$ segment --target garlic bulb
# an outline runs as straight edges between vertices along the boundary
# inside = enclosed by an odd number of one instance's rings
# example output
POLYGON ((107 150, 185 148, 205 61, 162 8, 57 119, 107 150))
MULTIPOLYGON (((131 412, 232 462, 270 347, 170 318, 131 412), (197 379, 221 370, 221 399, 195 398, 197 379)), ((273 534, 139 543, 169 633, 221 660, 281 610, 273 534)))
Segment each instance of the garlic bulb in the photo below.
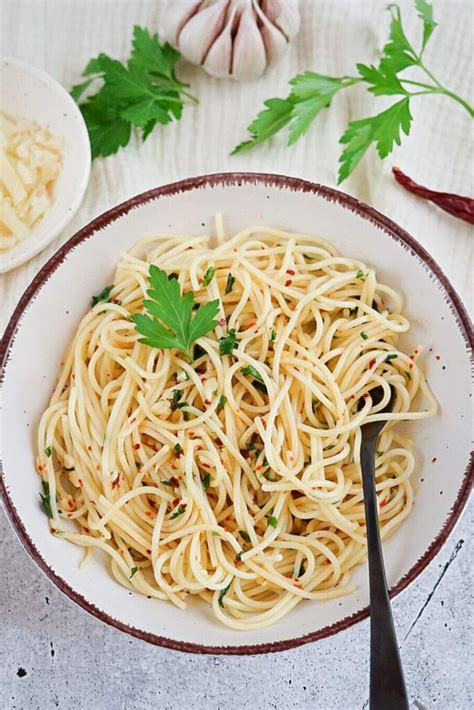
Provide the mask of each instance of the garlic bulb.
POLYGON ((256 79, 277 60, 299 29, 299 0, 171 0, 164 11, 161 35, 171 44, 191 63, 201 65, 211 75, 222 78, 230 77, 240 81, 250 81, 256 79))

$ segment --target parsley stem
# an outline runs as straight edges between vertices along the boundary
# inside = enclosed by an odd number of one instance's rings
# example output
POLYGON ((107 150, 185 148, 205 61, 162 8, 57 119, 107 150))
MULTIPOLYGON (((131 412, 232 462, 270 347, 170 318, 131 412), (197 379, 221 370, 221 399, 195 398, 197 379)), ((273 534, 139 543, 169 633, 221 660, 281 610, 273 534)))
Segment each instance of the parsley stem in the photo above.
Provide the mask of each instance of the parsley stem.
POLYGON ((437 88, 433 90, 433 93, 443 94, 452 99, 458 103, 465 108, 471 117, 474 117, 474 108, 466 101, 456 94, 446 89, 426 67, 420 59, 419 64, 420 67, 435 84, 437 88))

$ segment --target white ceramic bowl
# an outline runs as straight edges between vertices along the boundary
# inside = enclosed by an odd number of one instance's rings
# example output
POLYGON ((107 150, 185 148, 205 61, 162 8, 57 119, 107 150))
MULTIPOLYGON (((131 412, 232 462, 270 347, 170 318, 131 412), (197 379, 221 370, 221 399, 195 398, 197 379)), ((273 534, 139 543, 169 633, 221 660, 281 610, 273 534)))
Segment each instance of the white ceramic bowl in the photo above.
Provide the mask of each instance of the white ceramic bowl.
POLYGON ((65 227, 78 209, 84 195, 89 180, 91 161, 90 145, 87 129, 78 106, 64 88, 48 74, 15 58, 6 57, 0 61, 0 110, 14 117, 35 121, 41 125, 48 125, 51 132, 62 139, 64 144, 63 167, 54 187, 54 200, 51 207, 40 222, 26 238, 7 251, 0 251, 0 273, 6 272, 25 262, 43 250, 65 227))
POLYGON ((292 230, 319 234, 330 240, 342 254, 358 258, 375 267, 382 281, 403 292, 412 328, 404 341, 408 350, 420 342, 427 348, 423 363, 431 386, 442 408, 439 417, 406 425, 418 451, 417 482, 419 490, 412 514, 384 546, 389 584, 394 595, 412 581, 439 550, 461 512, 469 492, 470 376, 468 348, 469 321, 460 301, 441 270, 415 240, 381 214, 343 193, 293 178, 250 174, 228 174, 195 178, 153 190, 132 199, 97 218, 64 245, 36 277, 18 304, 0 347, 0 361, 3 365, 3 417, 0 424, 3 443, 3 496, 7 512, 23 544, 50 579, 73 600, 104 621, 154 643, 186 651, 225 653, 250 653, 281 650, 327 636, 367 616, 367 569, 362 565, 352 577, 359 589, 350 596, 324 602, 305 602, 271 628, 239 633, 219 625, 206 605, 198 601, 183 612, 170 604, 131 594, 114 581, 100 556, 83 573, 77 569, 83 553, 78 548, 49 534, 47 522, 38 502, 39 480, 34 468, 34 433, 40 414, 48 402, 65 348, 94 295, 109 282, 121 253, 142 237, 163 231, 193 234, 212 228, 215 211, 222 211, 228 234, 259 222, 292 230))

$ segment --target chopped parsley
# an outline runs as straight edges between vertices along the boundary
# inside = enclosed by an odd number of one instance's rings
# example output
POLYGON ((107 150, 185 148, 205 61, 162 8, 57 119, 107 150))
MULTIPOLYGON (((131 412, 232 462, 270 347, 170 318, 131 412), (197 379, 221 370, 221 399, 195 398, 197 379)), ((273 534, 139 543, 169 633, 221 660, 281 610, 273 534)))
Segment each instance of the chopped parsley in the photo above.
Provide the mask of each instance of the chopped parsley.
POLYGON ((238 530, 239 534, 244 541, 249 544, 251 543, 251 539, 248 533, 247 532, 243 530, 238 530))
POLYGON ((48 516, 48 518, 52 518, 53 516, 51 508, 50 494, 49 483, 43 480, 42 483, 43 494, 40 493, 41 503, 43 508, 45 512, 48 516))
POLYGON ((249 451, 251 451, 256 449, 256 447, 255 443, 251 442, 248 442, 246 445, 246 449, 249 451))
POLYGON ((110 302, 110 294, 113 288, 114 288, 114 284, 105 287, 98 295, 92 297, 91 304, 93 308, 96 305, 101 302, 110 302))
POLYGON ((367 341, 369 336, 363 331, 360 332, 360 337, 365 341, 366 339, 367 341))
POLYGON ((232 292, 235 281, 236 280, 234 276, 230 273, 229 272, 227 279, 227 281, 225 289, 225 293, 226 295, 232 292))
POLYGON ((240 562, 241 560, 241 556, 242 558, 243 551, 240 551, 240 552, 236 554, 235 559, 235 560, 240 562))
POLYGON ((50 457, 52 453, 52 448, 53 447, 49 446, 44 449, 45 456, 50 457))
POLYGON ((412 376, 410 372, 408 372, 406 373, 408 380, 412 381, 410 380, 412 380, 412 376))
POLYGON ((205 474, 205 475, 202 482, 204 491, 207 491, 210 485, 210 474, 209 472, 205 474))
POLYGON ((356 278, 358 279, 362 279, 365 275, 363 270, 359 269, 356 274, 356 278))
POLYGON ((219 347, 219 351, 220 355, 231 355, 236 345, 236 333, 235 329, 230 329, 227 335, 222 337, 218 339, 219 347))
POLYGON ((177 454, 179 454, 183 452, 183 450, 182 446, 178 443, 173 447, 174 452, 177 454))
POLYGON ((223 608, 224 607, 223 600, 225 596, 228 592, 230 588, 231 584, 230 582, 225 588, 220 591, 218 599, 219 606, 223 608))
POLYGON ((210 266, 207 270, 204 276, 203 282, 203 286, 205 287, 209 285, 212 280, 214 276, 216 271, 215 267, 210 266))
POLYGON ((241 371, 244 375, 248 375, 253 377, 256 380, 262 384, 264 384, 264 381, 261 375, 255 367, 251 365, 244 367, 241 371))
POLYGON ((186 506, 181 504, 177 507, 179 508, 171 515, 171 519, 174 519, 181 515, 185 512, 186 508, 186 506))
POLYGON ((390 362, 392 360, 397 358, 399 356, 396 354, 388 354, 385 359, 385 362, 390 362))
POLYGON ((270 337, 271 342, 273 342, 274 343, 276 339, 276 331, 273 329, 272 329, 270 337))
POLYGON ((274 516, 269 516, 268 519, 268 525, 273 527, 275 529, 278 523, 278 519, 274 516))
POLYGON ((376 456, 378 457, 382 456, 384 452, 380 450, 376 450, 376 456))
POLYGON ((183 392, 184 391, 176 389, 178 390, 173 390, 171 400, 170 398, 170 403, 171 411, 175 411, 179 408, 179 403, 183 396, 183 392))
POLYGON ((130 579, 133 578, 133 577, 138 570, 138 567, 135 566, 131 568, 130 572, 131 572, 129 577, 130 579))
POLYGON ((221 395, 217 406, 217 411, 223 409, 226 404, 228 400, 228 399, 225 395, 221 395))

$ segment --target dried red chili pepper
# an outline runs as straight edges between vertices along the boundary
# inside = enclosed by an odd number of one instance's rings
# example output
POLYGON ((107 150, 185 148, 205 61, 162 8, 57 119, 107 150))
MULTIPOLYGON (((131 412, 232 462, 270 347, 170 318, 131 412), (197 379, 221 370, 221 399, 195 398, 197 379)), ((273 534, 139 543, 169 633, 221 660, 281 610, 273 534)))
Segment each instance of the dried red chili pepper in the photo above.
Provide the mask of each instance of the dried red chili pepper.
POLYGON ((469 223, 474 225, 474 199, 466 196, 462 196, 452 193, 448 193, 435 191, 418 184, 405 174, 397 167, 393 167, 392 171, 397 182, 408 191, 432 202, 448 213, 469 223))

